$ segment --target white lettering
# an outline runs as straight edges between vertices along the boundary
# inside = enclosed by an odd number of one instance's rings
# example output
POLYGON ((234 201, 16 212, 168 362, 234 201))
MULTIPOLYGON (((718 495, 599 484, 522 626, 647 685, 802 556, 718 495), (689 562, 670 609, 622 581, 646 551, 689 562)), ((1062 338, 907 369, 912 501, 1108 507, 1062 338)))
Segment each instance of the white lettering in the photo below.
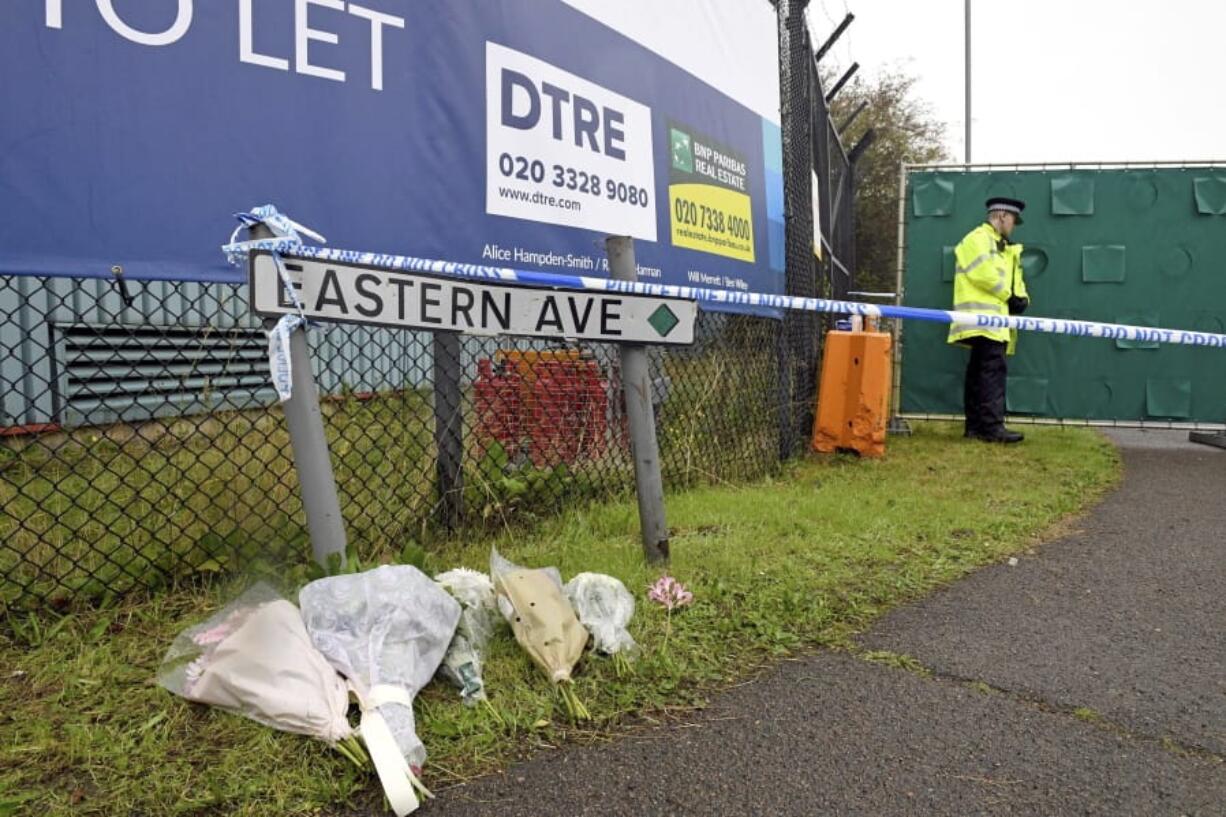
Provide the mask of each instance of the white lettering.
POLYGON ((339 41, 339 36, 334 33, 309 28, 308 16, 310 6, 317 5, 340 11, 344 10, 344 0, 295 0, 295 68, 298 73, 341 82, 345 82, 345 72, 313 65, 309 61, 309 45, 312 40, 336 45, 339 41))
MULTIPOLYGON (((99 12, 107 23, 114 31, 130 41, 147 46, 164 46, 173 44, 183 37, 190 27, 193 14, 193 0, 178 0, 177 16, 173 25, 164 32, 156 33, 143 32, 130 27, 119 17, 114 8, 112 0, 96 0, 99 12)), ((60 10, 56 8, 56 15, 60 10)))
MULTIPOLYGON (((339 45, 340 33, 311 27, 309 18, 312 6, 320 6, 334 11, 345 12, 368 22, 370 29, 370 81, 372 90, 383 91, 385 83, 385 41, 387 28, 406 29, 406 19, 343 0, 294 0, 294 47, 293 70, 300 74, 341 82, 346 82, 346 71, 312 63, 310 51, 311 42, 339 45)), ((116 0, 95 0, 98 12, 108 26, 126 40, 145 46, 158 47, 176 44, 191 30, 194 16, 194 0, 176 0, 176 17, 168 29, 156 32, 142 31, 128 24, 116 9, 116 0)), ((239 62, 282 71, 291 71, 290 58, 257 52, 255 44, 255 0, 238 0, 239 62)), ((45 26, 51 29, 63 29, 63 0, 44 0, 45 26)))
POLYGON ((289 71, 289 60, 258 54, 254 50, 253 41, 252 0, 240 0, 240 60, 243 62, 284 71, 289 71))
POLYGON ((383 90, 383 26, 388 25, 403 29, 405 25, 405 19, 382 13, 351 3, 349 7, 349 12, 357 17, 369 20, 371 24, 371 87, 375 90, 383 90))

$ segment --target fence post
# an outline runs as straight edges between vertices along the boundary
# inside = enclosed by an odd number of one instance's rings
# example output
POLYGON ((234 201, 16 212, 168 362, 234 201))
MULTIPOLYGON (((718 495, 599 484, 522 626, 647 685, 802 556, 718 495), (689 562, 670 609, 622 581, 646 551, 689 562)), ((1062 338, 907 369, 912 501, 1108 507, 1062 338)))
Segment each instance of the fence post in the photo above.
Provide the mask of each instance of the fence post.
MULTIPOLYGON (((815 167, 819 176, 819 195, 828 195, 829 175, 814 159, 825 155, 825 146, 818 152, 815 146, 814 118, 824 110, 804 14, 807 0, 779 0, 777 5, 780 64, 781 123, 785 216, 785 291, 788 295, 813 296, 816 292, 811 180, 815 167)), ((780 330, 780 460, 785 460, 797 454, 811 430, 816 366, 817 332, 815 317, 786 311, 782 318, 780 330)), ((828 197, 822 199, 822 228, 829 234, 828 197)))
MULTIPOLYGON (((326 565, 328 556, 336 552, 343 558, 348 546, 327 441, 323 427, 318 388, 314 377, 305 327, 299 327, 291 333, 288 353, 292 369, 292 396, 282 406, 289 431, 295 466, 300 484, 301 496, 314 558, 320 565, 326 565)), ((251 238, 273 238, 272 231, 260 223, 250 229, 251 238)))
POLYGON ((462 493, 463 435, 462 390, 460 381, 461 369, 461 335, 455 332, 434 332, 433 337, 434 434, 437 452, 436 475, 441 522, 448 531, 458 527, 463 511, 462 493))
MULTIPOLYGON (((620 346, 621 378, 631 439, 641 529, 645 555, 649 563, 665 562, 669 556, 669 539, 665 516, 662 479, 652 397, 653 384, 646 346, 638 344, 624 344, 620 346)), ((605 239, 612 279, 625 281, 638 281, 632 238, 618 236, 605 239)))

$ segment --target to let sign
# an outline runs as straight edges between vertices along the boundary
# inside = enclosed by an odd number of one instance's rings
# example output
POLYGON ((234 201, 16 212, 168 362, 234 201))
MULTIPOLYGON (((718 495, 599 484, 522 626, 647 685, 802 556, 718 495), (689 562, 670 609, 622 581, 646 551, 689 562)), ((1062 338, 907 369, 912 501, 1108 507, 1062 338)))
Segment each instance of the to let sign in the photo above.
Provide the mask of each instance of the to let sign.
MULTIPOLYGON (((698 305, 692 301, 624 294, 534 287, 396 271, 353 264, 344 264, 287 257, 282 261, 304 316, 316 320, 491 336, 506 335, 649 344, 692 345, 698 305)), ((252 309, 256 314, 269 317, 298 312, 283 283, 272 255, 255 252, 250 261, 250 286, 252 309)))

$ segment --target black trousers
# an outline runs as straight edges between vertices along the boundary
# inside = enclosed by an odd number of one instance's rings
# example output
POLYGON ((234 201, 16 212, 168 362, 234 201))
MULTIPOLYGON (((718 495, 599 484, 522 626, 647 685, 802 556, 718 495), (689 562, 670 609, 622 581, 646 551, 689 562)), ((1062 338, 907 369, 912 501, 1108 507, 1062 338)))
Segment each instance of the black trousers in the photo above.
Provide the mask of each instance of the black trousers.
POLYGON ((963 342, 970 346, 971 352, 964 381, 964 409, 966 420, 965 433, 992 436, 1004 430, 1007 368, 1006 357, 1007 344, 982 337, 973 337, 963 342))

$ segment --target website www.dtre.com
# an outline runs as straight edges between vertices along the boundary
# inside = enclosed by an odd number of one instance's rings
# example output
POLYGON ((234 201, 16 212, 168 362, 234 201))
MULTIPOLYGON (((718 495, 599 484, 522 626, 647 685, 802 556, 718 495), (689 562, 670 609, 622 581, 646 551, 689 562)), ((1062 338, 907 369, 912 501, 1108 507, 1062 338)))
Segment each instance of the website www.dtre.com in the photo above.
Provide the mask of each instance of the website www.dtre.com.
POLYGON ((499 187, 498 191, 501 198, 535 204, 542 204, 564 210, 575 211, 581 210, 582 202, 574 200, 556 197, 540 192, 530 192, 513 188, 499 187))

